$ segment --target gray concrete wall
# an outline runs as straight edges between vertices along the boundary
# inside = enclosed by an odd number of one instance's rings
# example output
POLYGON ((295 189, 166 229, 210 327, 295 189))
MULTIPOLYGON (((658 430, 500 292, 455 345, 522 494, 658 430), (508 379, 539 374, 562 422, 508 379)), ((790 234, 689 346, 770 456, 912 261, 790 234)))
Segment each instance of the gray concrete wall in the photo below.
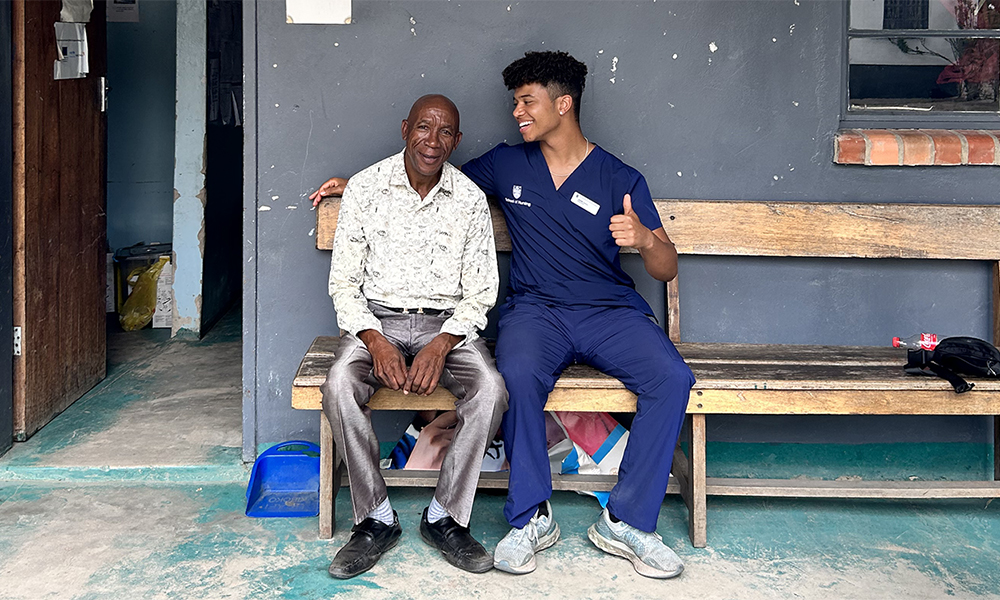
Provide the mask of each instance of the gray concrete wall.
POLYGON ((172 238, 173 200, 175 54, 176 6, 174 0, 156 0, 142 4, 139 23, 107 23, 109 101, 108 116, 108 170, 107 203, 108 244, 113 250, 141 242, 170 242, 172 238))
MULTIPOLYGON (((428 92, 446 92, 460 105, 464 139, 452 158, 456 164, 481 154, 500 141, 519 142, 500 70, 527 50, 565 49, 587 63, 591 73, 582 103, 582 125, 589 138, 644 172, 655 198, 961 203, 995 203, 995 170, 988 168, 869 168, 834 166, 832 137, 840 123, 844 5, 830 0, 733 1, 412 1, 400 2, 355 0, 352 26, 297 26, 284 23, 283 2, 256 3, 256 55, 255 115, 256 187, 250 183, 244 260, 256 263, 245 340, 254 365, 244 384, 254 413, 245 415, 245 445, 316 436, 318 417, 288 408, 291 383, 298 361, 314 336, 337 332, 335 315, 325 289, 329 255, 313 249, 314 216, 306 196, 329 176, 350 174, 400 149, 399 124, 413 99, 428 92)), ((988 336, 990 300, 987 265, 890 261, 725 259, 683 258, 682 337, 689 341, 886 344, 891 337, 925 330, 988 336)), ((985 419, 896 419, 889 428, 884 419, 740 419, 712 419, 711 439, 736 440, 881 442, 921 435, 929 439, 988 441, 985 419)), ((663 306, 662 287, 642 275, 639 287, 654 306, 663 306)))

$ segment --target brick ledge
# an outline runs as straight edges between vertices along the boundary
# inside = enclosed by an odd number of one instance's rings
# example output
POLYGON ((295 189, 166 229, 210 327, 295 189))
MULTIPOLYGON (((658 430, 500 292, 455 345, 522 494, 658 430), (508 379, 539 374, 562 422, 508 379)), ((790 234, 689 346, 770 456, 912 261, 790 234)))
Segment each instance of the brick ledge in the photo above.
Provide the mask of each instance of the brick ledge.
POLYGON ((873 166, 940 166, 985 165, 1000 166, 1000 130, 885 129, 845 129, 837 132, 834 139, 834 162, 839 164, 873 166))

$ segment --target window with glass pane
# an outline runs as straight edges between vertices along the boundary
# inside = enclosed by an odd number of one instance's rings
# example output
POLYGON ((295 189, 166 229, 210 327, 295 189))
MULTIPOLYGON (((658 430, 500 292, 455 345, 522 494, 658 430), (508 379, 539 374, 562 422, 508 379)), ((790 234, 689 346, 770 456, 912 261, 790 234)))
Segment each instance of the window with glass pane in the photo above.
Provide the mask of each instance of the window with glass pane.
POLYGON ((850 111, 965 112, 1000 113, 1000 21, 999 0, 850 0, 848 104, 850 111))

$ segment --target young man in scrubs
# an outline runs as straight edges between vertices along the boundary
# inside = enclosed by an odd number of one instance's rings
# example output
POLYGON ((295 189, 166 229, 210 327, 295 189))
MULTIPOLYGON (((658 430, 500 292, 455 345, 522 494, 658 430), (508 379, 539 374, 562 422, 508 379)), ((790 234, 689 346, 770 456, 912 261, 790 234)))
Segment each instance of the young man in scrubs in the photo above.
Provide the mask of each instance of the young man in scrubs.
MULTIPOLYGON (((501 309, 496 359, 509 393, 509 408, 502 422, 510 469, 509 492, 503 513, 512 527, 494 551, 494 567, 518 575, 536 569, 535 553, 557 542, 560 532, 548 501, 552 491, 543 408, 563 368, 574 362, 588 364, 621 380, 639 399, 617 481, 606 507, 587 535, 600 550, 629 559, 638 573, 654 578, 674 578, 684 569, 680 558, 662 542, 655 529, 694 376, 660 326, 651 321, 652 309, 634 289, 634 282, 620 267, 619 252, 622 247, 637 248, 649 275, 666 282, 677 275, 677 253, 663 229, 643 175, 587 139, 579 125, 580 101, 588 67, 564 52, 530 52, 503 70, 505 85, 515 93, 513 114, 525 143, 514 146, 502 144, 462 166, 462 171, 502 206, 511 238, 510 295, 501 309)), ((310 197, 315 201, 342 192, 344 179, 333 178, 310 197)))
POLYGON ((580 100, 588 67, 564 52, 530 52, 503 70, 504 83, 514 94, 513 114, 525 143, 514 146, 502 144, 462 167, 463 172, 502 205, 513 246, 510 270, 511 294, 501 309, 496 359, 511 398, 502 424, 510 467, 509 495, 503 512, 512 528, 494 550, 494 567, 514 574, 534 571, 535 553, 554 544, 560 533, 548 501, 552 492, 543 407, 563 368, 574 362, 588 364, 622 381, 638 398, 637 410, 619 472, 618 481, 602 514, 587 532, 593 544, 606 552, 629 559, 639 574, 666 579, 680 574, 684 566, 676 554, 661 541, 655 529, 694 376, 661 328, 650 319, 652 312, 620 265, 619 250, 623 247, 637 248, 649 275, 666 282, 677 275, 677 252, 663 229, 643 175, 586 138, 579 124, 580 100))

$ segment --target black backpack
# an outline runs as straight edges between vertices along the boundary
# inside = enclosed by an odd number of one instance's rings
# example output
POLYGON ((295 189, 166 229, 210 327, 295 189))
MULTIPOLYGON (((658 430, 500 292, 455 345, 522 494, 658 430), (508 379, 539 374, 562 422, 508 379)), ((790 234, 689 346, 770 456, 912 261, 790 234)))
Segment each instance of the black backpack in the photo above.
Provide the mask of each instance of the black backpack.
POLYGON ((986 341, 971 337, 951 337, 943 339, 933 350, 916 349, 907 351, 908 362, 904 368, 908 374, 933 374, 943 378, 950 382, 957 393, 963 393, 973 389, 974 384, 966 381, 960 376, 983 377, 1000 377, 1000 350, 986 341))

